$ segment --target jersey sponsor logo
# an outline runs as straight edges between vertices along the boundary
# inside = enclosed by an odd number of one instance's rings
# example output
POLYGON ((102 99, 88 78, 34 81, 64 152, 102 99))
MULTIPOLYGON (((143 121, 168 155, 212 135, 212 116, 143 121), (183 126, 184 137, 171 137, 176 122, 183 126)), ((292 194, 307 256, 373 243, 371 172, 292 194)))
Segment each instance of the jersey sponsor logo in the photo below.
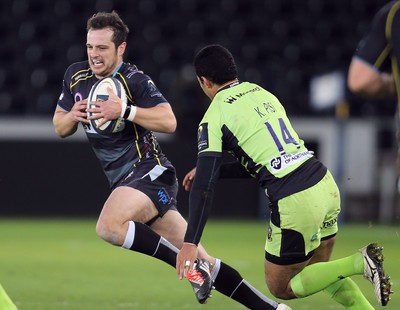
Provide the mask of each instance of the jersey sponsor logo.
POLYGON ((304 151, 299 153, 291 154, 284 154, 280 156, 274 158, 270 160, 270 165, 272 172, 279 172, 279 171, 296 164, 305 160, 306 159, 311 158, 313 153, 314 152, 306 150, 304 151))
POLYGON ((337 222, 338 219, 336 218, 334 219, 333 219, 329 221, 323 223, 323 228, 328 228, 334 226, 337 222))
POLYGON ((151 97, 161 97, 162 95, 152 80, 151 79, 142 82, 142 85, 146 93, 151 97))
POLYGON ((89 72, 85 72, 81 73, 74 77, 73 79, 75 82, 82 78, 84 78, 88 76, 89 74, 89 72))
POLYGON ((231 104, 235 101, 237 100, 237 99, 231 96, 225 99, 224 100, 225 103, 231 104))
POLYGON ((199 152, 209 147, 208 134, 208 123, 204 123, 200 125, 198 129, 198 150, 199 152))
POLYGON ((261 87, 257 86, 253 88, 244 92, 243 92, 236 94, 236 97, 241 98, 241 97, 246 95, 250 93, 257 92, 255 91, 260 91, 262 90, 261 87))
POLYGON ((165 205, 166 203, 167 205, 170 201, 170 198, 168 194, 164 188, 161 188, 158 192, 157 194, 159 198, 159 202, 160 202, 165 205))
POLYGON ((262 89, 261 87, 257 86, 253 88, 244 92, 242 92, 238 93, 233 96, 231 95, 223 100, 226 103, 231 104, 238 99, 250 93, 256 92, 257 91, 261 91, 262 89))
POLYGON ((272 168, 276 170, 280 170, 281 169, 281 165, 282 163, 281 157, 277 157, 273 159, 270 162, 271 169, 272 168))

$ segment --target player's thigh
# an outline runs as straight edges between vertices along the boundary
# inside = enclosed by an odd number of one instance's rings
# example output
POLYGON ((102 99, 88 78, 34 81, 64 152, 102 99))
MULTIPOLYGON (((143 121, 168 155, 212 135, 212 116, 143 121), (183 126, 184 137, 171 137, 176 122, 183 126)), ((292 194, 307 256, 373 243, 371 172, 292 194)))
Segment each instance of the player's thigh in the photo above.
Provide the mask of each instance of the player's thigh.
POLYGON ((321 262, 325 262, 330 260, 331 254, 332 254, 334 245, 336 241, 336 236, 332 236, 326 239, 322 239, 321 242, 320 246, 314 251, 314 254, 309 262, 309 265, 314 263, 321 262))
POLYGON ((176 210, 168 210, 163 216, 158 218, 150 225, 151 229, 166 239, 179 249, 182 247, 187 225, 186 221, 180 213, 176 210))
POLYGON ((142 192, 133 188, 126 186, 119 186, 110 195, 104 205, 99 218, 99 221, 104 222, 108 222, 121 225, 126 223, 131 220, 142 223, 146 223, 158 215, 158 211, 149 197, 142 192))
POLYGON ((267 286, 269 290, 275 297, 285 299, 290 299, 294 297, 290 287, 290 280, 302 270, 305 268, 309 261, 288 265, 283 265, 275 264, 265 259, 265 278, 267 286))
POLYGON ((307 189, 284 198, 273 204, 271 208, 272 212, 268 237, 266 241, 266 256, 267 260, 280 265, 296 264, 308 260, 319 246, 324 238, 335 235, 337 231, 337 218, 340 211, 340 193, 329 171, 324 178, 317 184, 307 189))

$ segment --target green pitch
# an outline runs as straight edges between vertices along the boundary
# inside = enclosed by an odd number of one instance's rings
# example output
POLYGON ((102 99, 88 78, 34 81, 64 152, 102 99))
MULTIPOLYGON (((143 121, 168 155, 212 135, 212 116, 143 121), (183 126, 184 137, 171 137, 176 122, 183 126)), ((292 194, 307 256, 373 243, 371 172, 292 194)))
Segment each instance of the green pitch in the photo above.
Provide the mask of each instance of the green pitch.
MULTIPOLYGON (((0 224, 0 282, 16 304, 20 310, 108 310, 133 309, 245 309, 216 291, 206 306, 197 303, 190 285, 187 281, 179 281, 173 268, 157 260, 109 245, 102 241, 95 235, 95 219, 75 220, 46 219, 28 220, 1 219, 0 224)), ((237 268, 248 281, 269 296, 264 281, 263 261, 264 257, 264 237, 266 233, 266 224, 260 222, 238 221, 213 221, 208 222, 203 240, 209 252, 237 268)), ((391 275, 395 293, 386 309, 400 309, 400 228, 367 224, 363 225, 354 225, 344 224, 341 228, 333 258, 349 255, 369 242, 376 241, 384 246, 386 272, 391 275)), ((344 309, 331 301, 323 292, 307 298, 286 302, 295 309, 344 309)), ((360 286, 375 307, 380 308, 374 298, 372 285, 360 276, 353 278, 360 286)))

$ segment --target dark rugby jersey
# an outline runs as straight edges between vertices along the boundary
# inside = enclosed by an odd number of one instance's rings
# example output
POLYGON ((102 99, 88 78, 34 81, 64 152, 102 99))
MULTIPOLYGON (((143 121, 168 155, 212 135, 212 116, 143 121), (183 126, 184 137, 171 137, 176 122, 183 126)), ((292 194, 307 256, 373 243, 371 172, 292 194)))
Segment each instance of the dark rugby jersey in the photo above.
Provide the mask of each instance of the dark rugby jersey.
MULTIPOLYGON (((131 171, 134 166, 143 160, 154 160, 156 164, 161 165, 160 158, 164 156, 158 143, 152 132, 132 122, 125 121, 125 127, 123 131, 107 135, 100 135, 88 124, 83 124, 85 131, 94 151, 100 162, 111 186, 112 187, 131 171)), ((167 101, 157 88, 151 78, 138 69, 136 66, 124 62, 114 76, 121 81, 125 88, 128 100, 128 104, 144 108, 148 108, 167 103, 167 101)), ((91 88, 98 80, 91 70, 88 61, 73 63, 65 72, 62 92, 58 101, 58 106, 66 111, 70 111, 75 102, 87 98, 91 88)))
POLYGON ((395 82, 397 93, 399 103, 400 101, 400 1, 392 1, 385 5, 376 13, 369 31, 358 45, 354 57, 359 59, 370 65, 374 69, 379 72, 384 71, 392 71, 395 82))

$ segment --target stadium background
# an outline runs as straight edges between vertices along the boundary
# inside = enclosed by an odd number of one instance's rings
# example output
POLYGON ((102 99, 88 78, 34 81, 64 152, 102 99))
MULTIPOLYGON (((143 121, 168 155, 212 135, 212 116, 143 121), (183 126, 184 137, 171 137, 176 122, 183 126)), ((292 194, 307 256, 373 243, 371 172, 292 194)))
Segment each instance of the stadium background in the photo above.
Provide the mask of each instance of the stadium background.
MULTIPOLYGON (((105 0, 16 0, 10 1, 0 0, 0 34, 2 45, 0 52, 0 195, 1 214, 9 216, 58 216, 97 215, 108 193, 107 183, 96 160, 82 134, 70 139, 63 140, 56 137, 51 125, 51 119, 61 88, 63 74, 69 63, 86 59, 86 20, 95 12, 116 9, 131 29, 125 61, 134 63, 152 77, 165 96, 169 99, 178 118, 178 130, 174 136, 160 136, 163 149, 176 166, 180 180, 195 163, 197 122, 209 103, 197 85, 191 65, 194 52, 206 44, 219 43, 229 48, 233 53, 239 66, 241 79, 259 83, 278 96, 309 145, 333 171, 343 189, 344 207, 343 219, 351 221, 374 221, 399 222, 399 216, 393 179, 395 149, 393 124, 394 102, 386 100, 372 101, 350 94, 343 84, 343 93, 336 103, 323 108, 317 108, 312 104, 311 85, 314 78, 334 72, 345 78, 350 60, 359 40, 367 29, 375 12, 386 1, 372 0, 299 1, 289 0, 224 0, 220 1, 202 0, 143 0, 139 1, 105 0), (364 152, 365 163, 346 148, 364 150, 365 143, 372 153, 364 152), (369 172, 365 178, 353 172, 369 172), (347 136, 356 137, 344 143, 347 136)), ((213 217, 266 217, 265 200, 253 180, 229 181, 223 180, 218 185, 213 217)), ((181 210, 186 213, 187 194, 181 189, 179 196, 181 210)))

